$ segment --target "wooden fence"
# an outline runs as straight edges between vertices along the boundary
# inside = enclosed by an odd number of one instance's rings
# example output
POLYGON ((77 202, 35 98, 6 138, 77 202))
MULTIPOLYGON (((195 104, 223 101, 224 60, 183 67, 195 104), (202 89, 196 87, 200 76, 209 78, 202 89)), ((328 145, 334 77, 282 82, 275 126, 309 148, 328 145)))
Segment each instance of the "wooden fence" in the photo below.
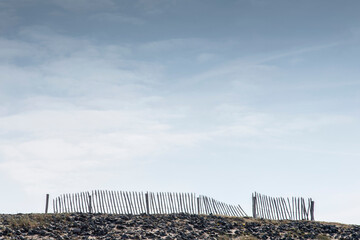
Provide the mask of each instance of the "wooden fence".
POLYGON ((240 205, 230 205, 202 195, 198 196, 193 193, 168 193, 160 192, 156 193, 150 192, 137 192, 109 191, 95 190, 95 191, 61 195, 53 200, 53 207, 54 213, 67 213, 72 212, 95 213, 122 214, 140 214, 144 213, 149 214, 165 214, 178 213, 201 214, 210 214, 242 217, 247 215, 241 207, 240 205))
POLYGON ((306 200, 304 198, 298 197, 287 198, 287 199, 280 197, 270 197, 255 192, 252 196, 252 210, 254 218, 259 218, 277 220, 309 220, 314 221, 314 201, 310 198, 306 200))

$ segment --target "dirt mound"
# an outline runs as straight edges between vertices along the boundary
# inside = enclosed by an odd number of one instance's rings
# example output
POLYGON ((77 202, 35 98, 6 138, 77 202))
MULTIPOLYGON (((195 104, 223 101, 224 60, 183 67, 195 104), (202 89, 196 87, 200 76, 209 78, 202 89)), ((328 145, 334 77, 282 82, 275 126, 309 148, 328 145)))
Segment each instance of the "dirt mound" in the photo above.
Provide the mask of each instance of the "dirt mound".
POLYGON ((161 215, 118 215, 88 214, 79 213, 75 214, 32 214, 0 215, 0 239, 114 239, 324 239, 360 239, 360 226, 354 225, 348 225, 303 221, 274 221, 245 218, 181 214, 161 215))

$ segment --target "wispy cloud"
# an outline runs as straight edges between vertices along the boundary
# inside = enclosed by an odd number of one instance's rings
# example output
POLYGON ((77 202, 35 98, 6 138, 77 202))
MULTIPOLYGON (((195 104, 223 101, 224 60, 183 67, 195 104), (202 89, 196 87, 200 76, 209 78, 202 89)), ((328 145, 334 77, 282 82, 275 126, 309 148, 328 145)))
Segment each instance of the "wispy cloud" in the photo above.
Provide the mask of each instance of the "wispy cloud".
POLYGON ((331 42, 333 43, 328 43, 317 45, 312 46, 308 47, 304 47, 292 50, 286 51, 279 53, 278 53, 265 57, 264 58, 259 60, 259 63, 264 63, 269 62, 273 60, 284 58, 292 56, 296 56, 301 55, 307 53, 315 52, 324 50, 330 48, 337 47, 344 44, 349 43, 347 42, 331 42))
POLYGON ((59 6, 66 10, 77 12, 98 11, 104 10, 108 10, 113 8, 116 6, 114 1, 112 0, 81 0, 74 2, 70 0, 57 0, 52 2, 54 3, 54 4, 59 6))
POLYGON ((163 77, 161 66, 149 62, 127 59, 132 50, 125 46, 97 45, 87 40, 73 38, 55 33, 47 28, 32 27, 24 29, 20 33, 23 39, 15 42, 3 38, 0 44, 9 52, 2 52, 4 62, 0 63, 0 68, 3 72, 3 77, 0 81, 2 101, 0 132, 1 139, 0 156, 0 168, 2 173, 21 184, 28 193, 39 194, 45 189, 53 189, 53 192, 69 191, 96 185, 116 170, 120 171, 130 165, 137 165, 150 156, 170 151, 177 148, 190 147, 207 137, 196 133, 185 133, 174 129, 169 120, 174 116, 161 107, 164 103, 163 97, 157 93, 155 87, 160 84, 163 77), (31 56, 36 56, 36 62, 22 63, 20 60, 31 56), (12 58, 11 62, 4 59, 12 58), (90 177, 94 180, 84 180, 90 177))
POLYGON ((118 13, 98 13, 100 14, 95 14, 90 17, 90 19, 96 21, 96 22, 115 23, 119 24, 124 23, 132 24, 137 25, 146 23, 145 22, 145 21, 139 18, 130 16, 122 15, 118 13))
POLYGON ((1 18, 0 27, 0 32, 6 29, 8 29, 12 27, 18 23, 19 17, 17 16, 16 15, 13 9, 7 9, 6 6, 1 6, 0 4, 0 8, 4 10, 0 10, 0 20, 1 18))

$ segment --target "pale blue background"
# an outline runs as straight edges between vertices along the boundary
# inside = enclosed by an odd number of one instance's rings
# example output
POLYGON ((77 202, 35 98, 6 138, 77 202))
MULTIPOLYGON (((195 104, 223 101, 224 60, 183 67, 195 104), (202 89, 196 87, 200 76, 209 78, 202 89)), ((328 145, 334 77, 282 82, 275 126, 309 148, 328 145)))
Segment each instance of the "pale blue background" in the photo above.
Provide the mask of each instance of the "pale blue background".
POLYGON ((321 220, 360 224, 359 160, 360 152, 359 97, 360 91, 359 68, 360 46, 360 2, 335 0, 283 1, 250 0, 230 1, 201 1, 151 0, 145 1, 79 0, 27 1, 0 1, 0 184, 2 192, 0 200, 0 213, 43 212, 46 192, 54 197, 62 193, 99 189, 119 190, 196 192, 230 203, 240 203, 247 212, 251 214, 251 193, 255 191, 272 196, 297 196, 312 197, 316 203, 316 219, 321 220))

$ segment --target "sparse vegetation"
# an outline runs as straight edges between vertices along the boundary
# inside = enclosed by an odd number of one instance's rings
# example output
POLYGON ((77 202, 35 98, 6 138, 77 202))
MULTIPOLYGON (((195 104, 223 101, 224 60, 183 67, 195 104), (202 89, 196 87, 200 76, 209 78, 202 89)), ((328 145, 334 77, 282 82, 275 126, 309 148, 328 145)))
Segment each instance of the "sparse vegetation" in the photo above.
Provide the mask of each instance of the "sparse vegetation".
POLYGON ((253 236, 249 235, 248 235, 236 237, 232 237, 228 235, 221 235, 223 236, 219 236, 218 240, 255 240, 259 239, 253 236))
POLYGON ((248 218, 224 217, 213 215, 167 214, 159 215, 128 215, 94 214, 72 213, 74 214, 32 214, 0 215, 0 239, 83 239, 83 236, 87 236, 91 239, 165 239, 165 237, 170 237, 170 239, 206 239, 213 238, 221 240, 244 240, 267 239, 315 239, 320 240, 343 239, 360 239, 360 226, 318 222, 310 221, 279 221, 248 218))
POLYGON ((68 216, 66 215, 68 214, 60 214, 56 215, 52 214, 18 214, 14 215, 7 215, 4 221, 8 226, 14 229, 29 229, 39 227, 43 227, 47 226, 50 222, 57 221, 65 221, 68 216))
POLYGON ((16 229, 24 228, 26 229, 38 227, 41 227, 46 225, 47 219, 46 215, 41 214, 38 214, 34 215, 15 215, 8 218, 8 223, 11 228, 16 229))
POLYGON ((319 235, 319 237, 318 235, 316 239, 319 240, 331 240, 331 238, 329 236, 325 235, 319 235))
POLYGON ((242 236, 244 237, 240 237, 239 240, 256 240, 259 239, 253 236, 242 236))

